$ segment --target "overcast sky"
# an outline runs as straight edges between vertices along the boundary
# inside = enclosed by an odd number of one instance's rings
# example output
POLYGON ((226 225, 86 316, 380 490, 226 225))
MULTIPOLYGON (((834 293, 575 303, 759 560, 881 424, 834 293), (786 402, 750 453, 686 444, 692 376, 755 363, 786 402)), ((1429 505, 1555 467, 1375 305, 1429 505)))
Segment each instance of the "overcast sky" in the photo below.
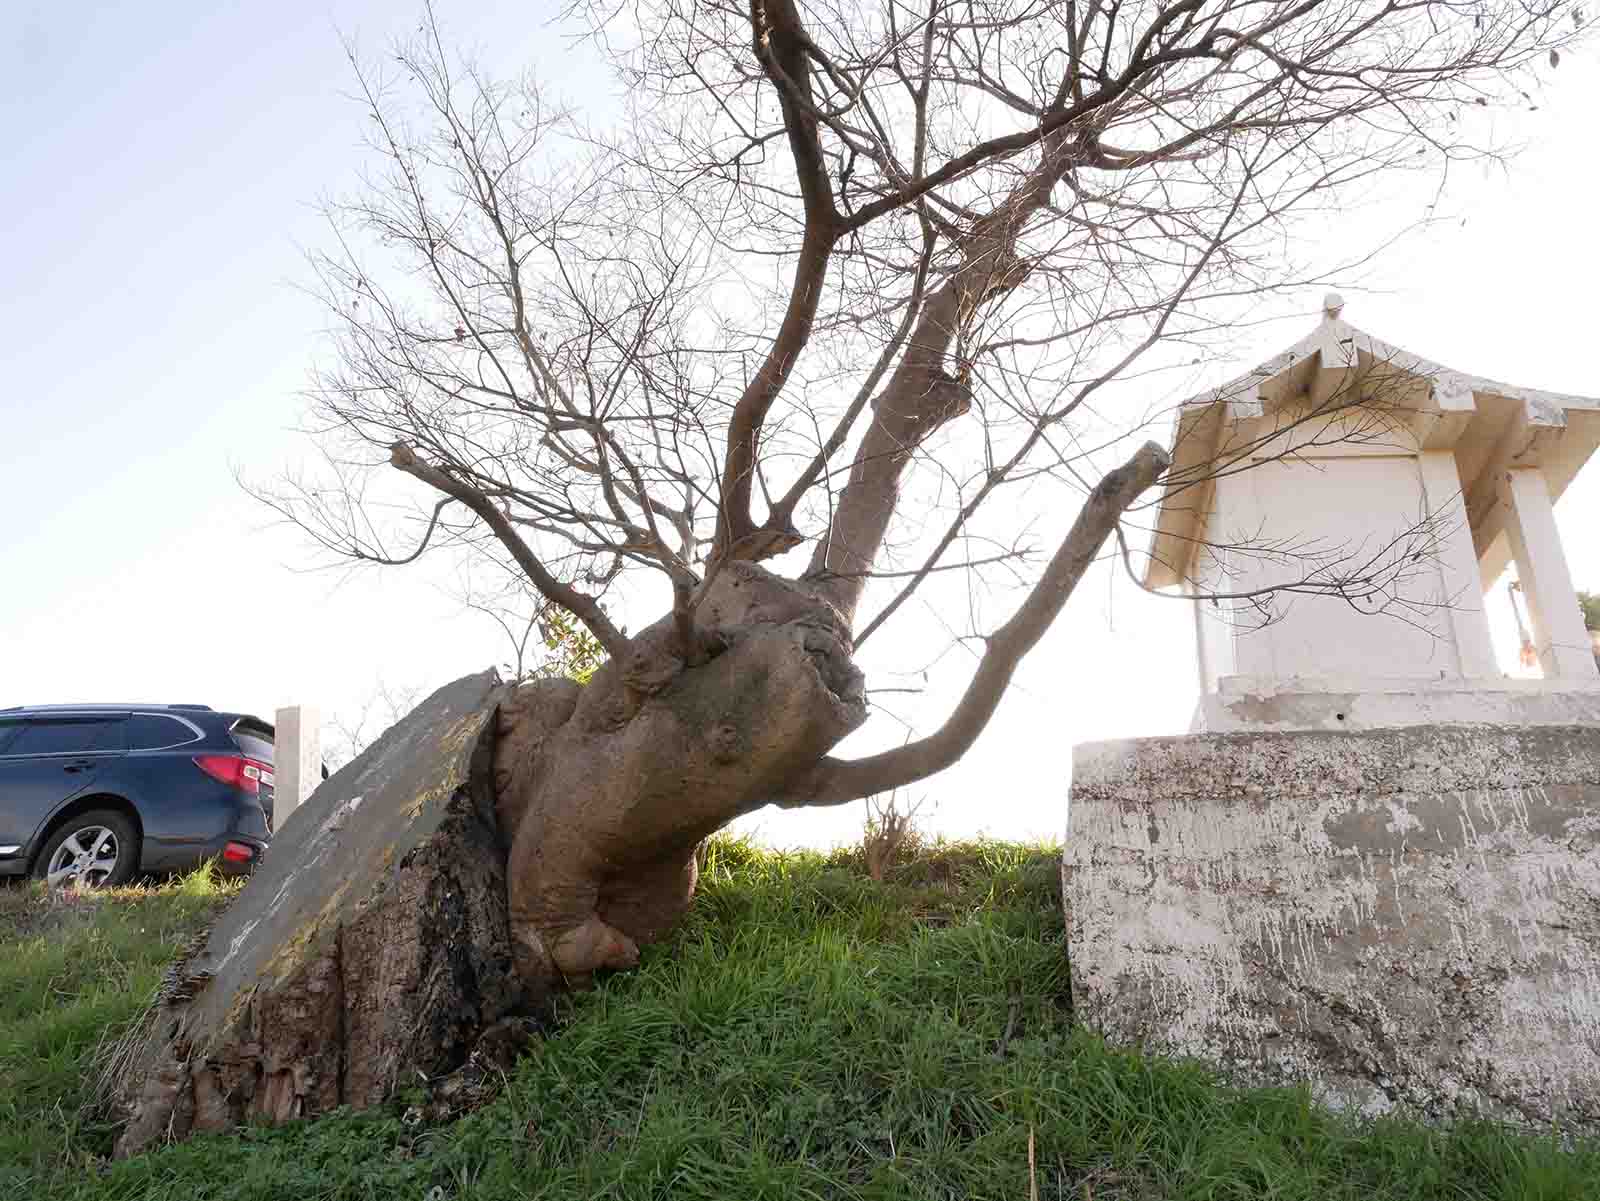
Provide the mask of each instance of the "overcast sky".
MULTIPOLYGON (((355 574, 308 571, 311 550, 238 489, 234 469, 261 479, 294 464, 309 448, 296 428, 307 370, 319 352, 320 312, 295 286, 309 280, 302 251, 325 237, 313 209, 320 194, 353 184, 361 125, 338 31, 373 51, 415 23, 397 3, 13 4, 7 12, 0 111, 9 144, 0 164, 0 226, 8 249, 0 289, 4 352, 0 423, 0 705, 76 700, 191 701, 263 714, 297 701, 352 715, 380 684, 420 690, 505 659, 500 632, 448 595, 449 578, 427 567, 355 574)), ((1360 280, 1341 281, 1348 321, 1382 338, 1465 371, 1552 390, 1600 395, 1596 139, 1600 62, 1592 45, 1550 73, 1536 112, 1505 115, 1502 127, 1529 143, 1508 172, 1461 172, 1445 197, 1454 219, 1386 253, 1360 280)), ((1191 623, 1183 603, 1150 599, 1104 571, 1085 581, 1066 616, 1026 665, 990 729, 961 766, 919 788, 941 832, 1059 836, 1064 817, 1071 744, 1090 739, 1183 732, 1196 699, 1191 623)), ((613 88, 588 51, 541 23, 551 2, 438 4, 447 32, 501 73, 532 64, 545 82, 592 113, 607 113, 613 88)), ((1578 586, 1600 587, 1600 468, 1588 468, 1556 510, 1578 586)), ((1204 365, 1216 383, 1306 334, 1320 310, 1322 289, 1280 301, 1241 342, 1239 358, 1204 365)), ((860 805, 835 813, 757 815, 752 824, 774 842, 833 841, 860 829, 860 805)), ((869 679, 923 658, 940 633, 939 614, 921 613, 868 649, 869 679)), ((923 694, 893 708, 912 724, 934 724, 966 677, 960 654, 939 660, 923 694)), ((1515 637, 1500 603, 1495 634, 1509 652, 1515 637)), ((901 728, 887 713, 873 720, 892 739, 901 728)), ((1360 221, 1337 235, 1360 239, 1360 221)))

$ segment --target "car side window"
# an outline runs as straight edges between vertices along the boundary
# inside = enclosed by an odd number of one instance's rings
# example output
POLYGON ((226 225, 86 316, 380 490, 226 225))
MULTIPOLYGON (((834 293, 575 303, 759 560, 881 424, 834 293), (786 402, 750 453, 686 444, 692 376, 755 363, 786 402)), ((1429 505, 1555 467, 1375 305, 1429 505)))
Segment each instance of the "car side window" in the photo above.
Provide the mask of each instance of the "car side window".
POLYGON ((119 717, 112 719, 55 719, 28 722, 1 753, 8 755, 36 755, 102 752, 122 749, 125 720, 119 717))
POLYGON ((19 722, 11 721, 9 722, 0 722, 0 755, 5 754, 7 745, 23 725, 19 722))
POLYGON ((157 714, 134 714, 127 721, 127 747, 131 750, 151 750, 180 746, 196 740, 197 736, 191 728, 177 719, 157 714))

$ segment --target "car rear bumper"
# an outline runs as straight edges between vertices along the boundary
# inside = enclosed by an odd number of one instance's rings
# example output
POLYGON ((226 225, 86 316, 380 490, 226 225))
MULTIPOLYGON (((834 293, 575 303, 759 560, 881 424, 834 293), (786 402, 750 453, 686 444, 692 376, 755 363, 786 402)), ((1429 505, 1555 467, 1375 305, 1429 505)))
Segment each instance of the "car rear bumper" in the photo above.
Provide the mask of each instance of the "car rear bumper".
POLYGON ((221 874, 230 878, 250 875, 260 863, 268 844, 261 839, 235 834, 218 841, 207 857, 214 857, 216 870, 221 874), (242 857, 245 850, 250 855, 247 859, 242 857))
POLYGON ((254 836, 235 833, 227 833, 203 842, 187 842, 181 845, 147 846, 142 870, 155 874, 180 873, 194 870, 209 859, 219 874, 230 878, 248 876, 259 863, 268 846, 268 841, 254 836), (249 848, 250 859, 242 861, 227 854, 230 846, 249 848))

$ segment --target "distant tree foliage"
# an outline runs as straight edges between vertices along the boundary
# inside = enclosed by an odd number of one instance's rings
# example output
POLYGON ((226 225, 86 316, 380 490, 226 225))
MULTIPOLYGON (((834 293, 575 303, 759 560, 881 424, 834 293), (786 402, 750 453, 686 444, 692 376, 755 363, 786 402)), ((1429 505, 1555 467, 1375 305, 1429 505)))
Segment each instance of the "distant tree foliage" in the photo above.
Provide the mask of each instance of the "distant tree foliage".
POLYGON ((1584 620, 1585 626, 1591 633, 1600 632, 1600 595, 1586 591, 1578 591, 1578 597, 1584 620))

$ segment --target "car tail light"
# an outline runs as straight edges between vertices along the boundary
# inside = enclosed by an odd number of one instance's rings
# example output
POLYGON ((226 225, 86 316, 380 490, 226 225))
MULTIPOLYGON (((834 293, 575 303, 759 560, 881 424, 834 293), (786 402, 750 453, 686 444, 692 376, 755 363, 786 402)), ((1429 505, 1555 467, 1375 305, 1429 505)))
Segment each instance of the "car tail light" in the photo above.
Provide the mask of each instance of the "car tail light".
POLYGON ((222 854, 224 860, 235 863, 249 863, 255 857, 255 849, 246 844, 230 841, 225 844, 222 854))
POLYGON ((214 754, 193 757, 195 764, 204 772, 219 781, 250 795, 258 795, 262 783, 270 787, 274 784, 273 768, 269 765, 240 755, 214 754))

